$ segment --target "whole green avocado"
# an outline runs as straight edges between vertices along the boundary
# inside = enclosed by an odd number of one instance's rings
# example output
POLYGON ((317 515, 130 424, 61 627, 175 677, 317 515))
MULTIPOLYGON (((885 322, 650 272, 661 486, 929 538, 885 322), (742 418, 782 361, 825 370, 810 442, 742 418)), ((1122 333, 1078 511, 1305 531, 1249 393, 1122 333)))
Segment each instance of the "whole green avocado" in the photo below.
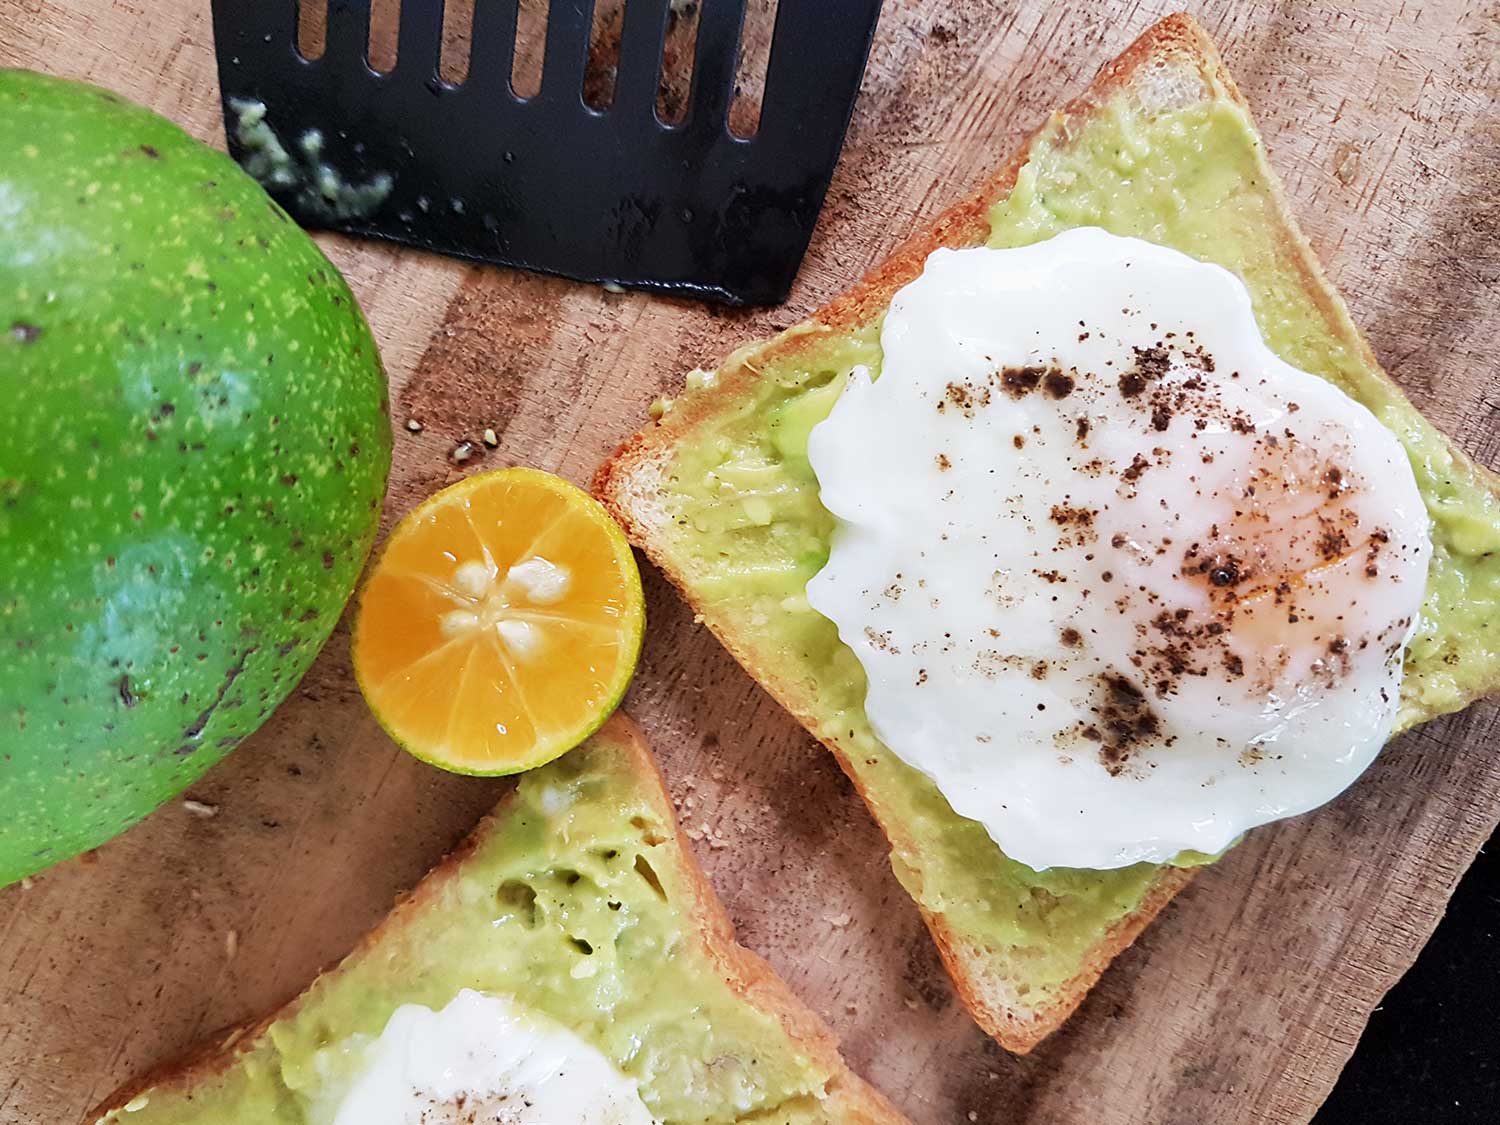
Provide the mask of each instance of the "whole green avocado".
POLYGON ((162 118, 101 88, 0 68, 0 389, 6 398, 0 444, 0 886, 101 843, 182 790, 260 724, 301 678, 334 627, 372 544, 391 461, 386 381, 371 332, 345 281, 308 236, 234 163, 162 118))

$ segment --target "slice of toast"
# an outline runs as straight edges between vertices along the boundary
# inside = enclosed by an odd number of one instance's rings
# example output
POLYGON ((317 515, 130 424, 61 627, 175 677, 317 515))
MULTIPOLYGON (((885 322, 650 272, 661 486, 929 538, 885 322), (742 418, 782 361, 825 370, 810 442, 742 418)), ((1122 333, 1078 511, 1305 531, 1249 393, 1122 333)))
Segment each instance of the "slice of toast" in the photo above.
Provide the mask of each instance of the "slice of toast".
POLYGON ((922 911, 961 997, 982 1027, 1009 1050, 1025 1053, 1064 1021, 1110 962, 1193 875, 1189 866, 1035 873, 1004 858, 979 825, 956 816, 929 780, 901 763, 873 737, 863 711, 864 679, 857 662, 801 594, 826 557, 833 520, 822 507, 806 456, 807 429, 827 414, 852 366, 880 367, 879 326, 892 295, 919 274, 938 246, 1021 245, 1085 224, 1166 244, 1235 271, 1248 285, 1267 342, 1290 363, 1331 380, 1372 409, 1406 444, 1433 522, 1435 550, 1421 625, 1408 653, 1399 727, 1459 708, 1500 684, 1500 650, 1472 640, 1474 628, 1500 627, 1500 531, 1495 476, 1474 465, 1415 411, 1377 363, 1296 226, 1243 101, 1207 35, 1190 17, 1178 14, 1157 24, 1103 71, 1083 95, 1050 118, 989 181, 895 251, 859 284, 798 326, 733 354, 716 372, 694 372, 682 397, 658 404, 656 421, 627 442, 598 472, 594 490, 745 668, 834 752, 891 841, 893 868, 922 911))
POLYGON ((96 1121, 134 1125, 307 1123, 332 1120, 327 1075, 336 1073, 342 1044, 379 1034, 395 1007, 408 1002, 441 1008, 462 988, 510 995, 564 1024, 615 1061, 638 1085, 651 1113, 663 1123, 710 1122, 895 1125, 906 1120, 843 1063, 831 1033, 758 956, 736 944, 730 921, 683 841, 660 772, 633 723, 617 714, 583 747, 523 777, 517 788, 340 963, 284 1008, 219 1040, 189 1060, 172 1063, 120 1089, 96 1113, 96 1121))

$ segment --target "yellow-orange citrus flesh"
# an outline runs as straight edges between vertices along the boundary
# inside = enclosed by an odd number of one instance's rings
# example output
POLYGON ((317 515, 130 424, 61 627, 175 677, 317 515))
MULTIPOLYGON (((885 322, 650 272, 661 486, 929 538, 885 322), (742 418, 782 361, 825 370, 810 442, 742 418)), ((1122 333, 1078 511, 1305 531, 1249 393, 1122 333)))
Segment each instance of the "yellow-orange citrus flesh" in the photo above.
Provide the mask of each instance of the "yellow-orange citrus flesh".
POLYGON ((399 744, 419 758, 455 772, 504 775, 542 765, 570 749, 598 728, 619 703, 633 674, 643 634, 644 609, 638 569, 621 530, 594 499, 556 476, 529 468, 513 468, 469 477, 430 497, 392 531, 361 595, 353 645, 355 676, 375 717, 399 744))

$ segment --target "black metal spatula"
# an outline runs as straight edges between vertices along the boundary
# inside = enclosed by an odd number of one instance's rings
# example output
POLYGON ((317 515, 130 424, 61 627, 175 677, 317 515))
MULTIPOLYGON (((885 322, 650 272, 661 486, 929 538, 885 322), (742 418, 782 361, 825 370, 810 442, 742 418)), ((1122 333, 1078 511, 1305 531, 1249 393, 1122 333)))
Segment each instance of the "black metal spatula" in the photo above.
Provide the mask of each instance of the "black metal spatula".
POLYGON ((739 304, 775 303, 785 297, 806 248, 838 156, 868 52, 881 0, 779 0, 757 131, 748 140, 732 135, 728 124, 746 0, 702 0, 690 90, 682 123, 665 125, 656 109, 666 34, 675 0, 625 0, 612 102, 599 112, 582 95, 595 0, 550 0, 540 90, 527 99, 512 90, 518 0, 475 0, 467 78, 455 86, 439 76, 444 0, 401 0, 395 66, 382 74, 368 64, 371 0, 328 0, 324 52, 311 62, 297 50, 299 0, 213 0, 214 30, 230 150, 303 225, 388 239, 439 252, 605 283, 739 304))

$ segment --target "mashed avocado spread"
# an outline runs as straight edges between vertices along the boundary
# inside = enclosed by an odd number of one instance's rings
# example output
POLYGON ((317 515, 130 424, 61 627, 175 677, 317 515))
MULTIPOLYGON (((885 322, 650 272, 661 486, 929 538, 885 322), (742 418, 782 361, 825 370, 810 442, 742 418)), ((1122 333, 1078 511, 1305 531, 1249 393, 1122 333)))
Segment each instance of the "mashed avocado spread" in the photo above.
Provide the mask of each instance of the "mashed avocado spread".
POLYGON ((513 804, 501 812, 457 876, 430 888, 438 897, 405 915, 371 948, 356 953, 338 974, 321 978, 289 1013, 276 1020, 230 1068, 183 1091, 150 1089, 106 1120, 117 1125, 203 1125, 209 1123, 327 1125, 365 1045, 379 1035, 396 1006, 413 1003, 441 1009, 464 987, 513 997, 569 1027, 636 1080, 649 1111, 663 1123, 770 1121, 811 1125, 829 1120, 817 1099, 831 1075, 825 1064, 802 1053, 774 1017, 750 1005, 731 989, 696 937, 685 873, 660 844, 672 831, 607 731, 586 747, 523 777, 513 804))
MULTIPOLYGON (((792 329, 799 339, 742 351, 725 364, 726 373, 743 365, 760 376, 748 398, 740 388, 714 403, 716 378, 689 380, 695 420, 679 433, 667 494, 675 520, 666 544, 708 621, 726 623, 764 666, 778 668, 792 684, 787 699, 841 746, 887 822, 908 826, 893 846, 893 866, 908 891, 968 945, 979 945, 1020 989, 1046 992, 1074 978, 1107 929, 1137 908, 1160 871, 1149 864, 1108 872, 1062 869, 1037 872, 1004 858, 979 824, 956 816, 931 781, 899 761, 873 737, 864 714, 865 681, 859 662, 803 597, 806 583, 827 560, 833 519, 822 507, 806 454, 808 431, 830 411, 852 366, 862 364, 879 374, 879 317, 853 330, 792 329)), ((1370 408, 1403 441, 1432 519, 1435 547, 1422 617, 1406 663, 1399 728, 1461 707, 1500 676, 1500 653, 1491 634, 1500 618, 1500 515, 1487 476, 1450 448, 1372 362, 1341 302, 1322 309, 1305 292, 1294 248, 1266 240, 1274 209, 1264 154, 1246 114, 1224 99, 1153 113, 1119 97, 1095 115, 1053 121, 1034 142, 1012 192, 989 211, 989 246, 1030 244, 1072 227, 1090 225, 1163 244, 1231 269, 1248 285, 1262 332, 1273 351, 1297 367, 1324 376, 1370 408)), ((1184 855, 1180 866, 1210 859, 1184 855)))

